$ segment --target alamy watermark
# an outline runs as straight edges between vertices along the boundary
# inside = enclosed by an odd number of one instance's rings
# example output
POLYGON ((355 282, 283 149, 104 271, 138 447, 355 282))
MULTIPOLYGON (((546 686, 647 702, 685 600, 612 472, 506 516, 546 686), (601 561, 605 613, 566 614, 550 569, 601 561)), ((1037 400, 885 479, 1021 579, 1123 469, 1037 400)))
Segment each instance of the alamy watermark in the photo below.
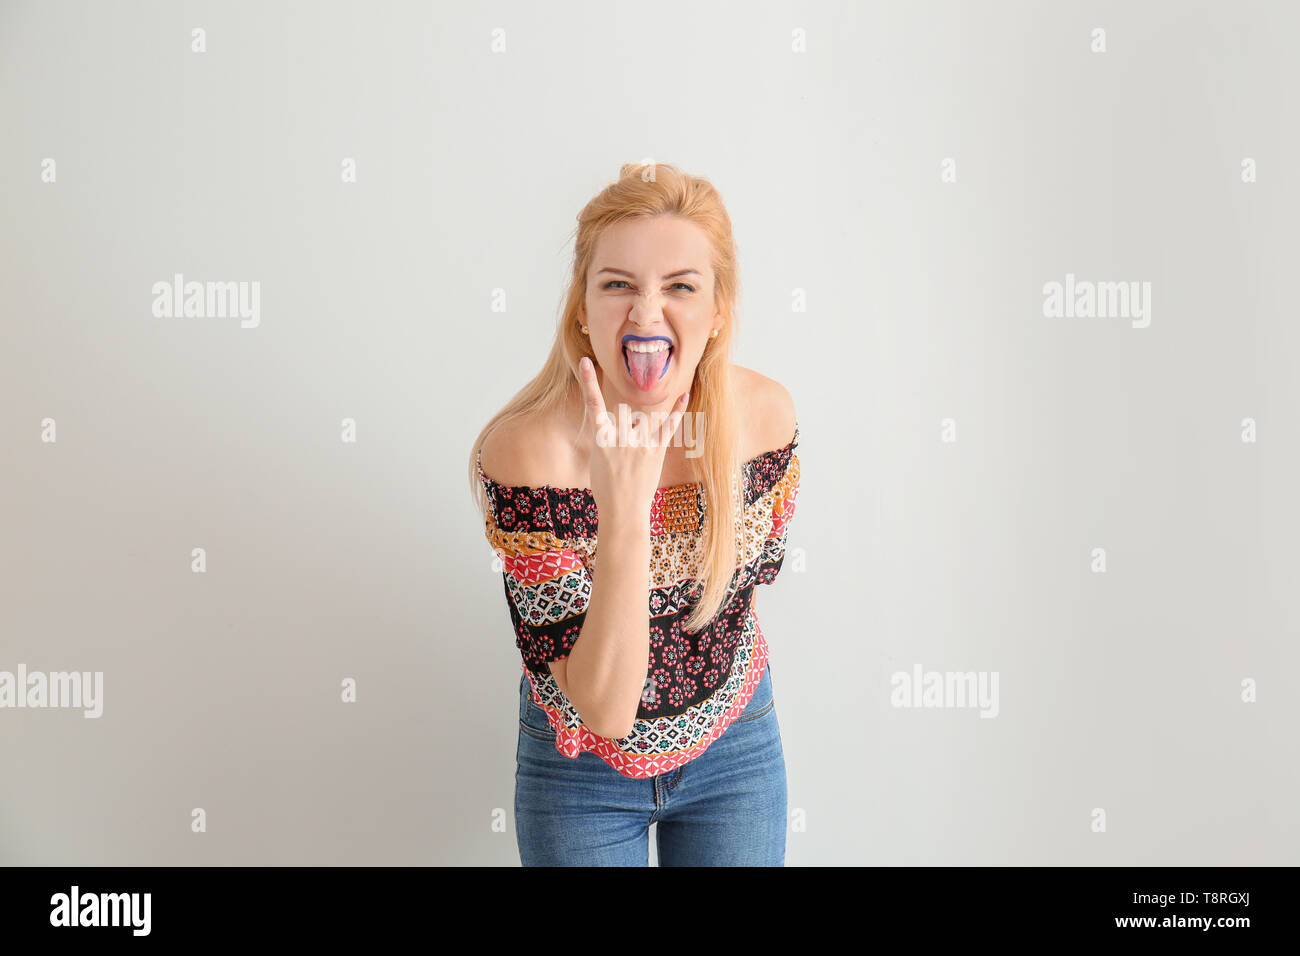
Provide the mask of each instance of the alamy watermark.
POLYGON ((28 672, 24 664, 19 664, 17 672, 0 671, 0 708, 80 708, 86 712, 82 715, 87 719, 100 717, 103 709, 103 672, 28 672))
POLYGON ((1067 273, 1064 284, 1054 280, 1043 284, 1043 315, 1050 318, 1129 318, 1133 328, 1146 328, 1151 322, 1151 281, 1102 281, 1076 280, 1073 273, 1067 273))
POLYGON ((172 281, 158 281, 151 286, 154 297, 151 313, 156 317, 241 318, 241 328, 256 328, 260 323, 260 281, 184 281, 183 274, 174 274, 172 281))
MULTIPOLYGON (((625 403, 619 403, 616 425, 607 410, 603 421, 597 425, 596 444, 602 447, 635 447, 639 445, 638 432, 633 430, 648 420, 650 435, 657 434, 662 425, 671 417, 671 412, 654 411, 649 413, 631 408, 625 403)), ((701 412, 684 412, 678 427, 668 444, 674 447, 685 447, 685 458, 701 457, 705 415, 701 412)))
POLYGON ((891 675, 891 706, 902 708, 979 708, 981 718, 995 718, 999 713, 998 690, 999 671, 986 672, 923 671, 921 664, 915 664, 911 672, 899 671, 891 675))
POLYGON ((78 885, 72 885, 69 893, 56 893, 51 898, 50 925, 56 927, 130 927, 134 936, 148 936, 151 930, 151 892, 115 893, 82 893, 78 885))

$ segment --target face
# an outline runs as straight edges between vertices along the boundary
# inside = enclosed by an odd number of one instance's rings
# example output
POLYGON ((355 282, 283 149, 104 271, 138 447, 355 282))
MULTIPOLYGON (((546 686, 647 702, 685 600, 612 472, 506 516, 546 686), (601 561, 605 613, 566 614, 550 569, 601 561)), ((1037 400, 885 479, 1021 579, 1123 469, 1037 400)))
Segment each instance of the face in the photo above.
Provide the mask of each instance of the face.
POLYGON ((587 280, 584 317, 597 363, 597 377, 608 406, 615 409, 620 402, 645 412, 670 410, 681 394, 691 388, 697 364, 713 330, 721 328, 722 318, 714 303, 714 282, 709 241, 698 225, 673 217, 663 216, 622 222, 606 229, 598 240, 587 280))

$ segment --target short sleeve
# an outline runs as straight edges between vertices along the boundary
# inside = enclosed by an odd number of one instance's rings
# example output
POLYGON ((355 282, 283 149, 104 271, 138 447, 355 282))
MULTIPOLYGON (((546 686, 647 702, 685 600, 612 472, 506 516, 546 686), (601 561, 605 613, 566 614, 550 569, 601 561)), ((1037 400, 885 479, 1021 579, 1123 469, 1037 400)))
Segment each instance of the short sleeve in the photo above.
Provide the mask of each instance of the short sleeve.
POLYGON ((788 462, 781 476, 769 493, 772 497, 771 524, 764 541, 757 582, 761 584, 773 583, 784 562, 789 526, 795 512, 795 507, 800 485, 800 465, 798 457, 792 449, 797 439, 791 445, 788 462))
POLYGON ((545 550, 520 549, 499 543, 494 549, 502 561, 504 587, 508 608, 516 636, 516 644, 528 669, 535 672, 549 673, 548 662, 567 658, 580 633, 592 592, 592 578, 582 555, 571 549, 561 547, 545 550))
POLYGON ((591 557, 595 519, 594 506, 579 493, 569 490, 501 486, 482 476, 488 503, 484 534, 500 562, 505 596, 519 651, 528 670, 537 673, 549 673, 548 662, 567 658, 580 634, 592 593, 591 557))

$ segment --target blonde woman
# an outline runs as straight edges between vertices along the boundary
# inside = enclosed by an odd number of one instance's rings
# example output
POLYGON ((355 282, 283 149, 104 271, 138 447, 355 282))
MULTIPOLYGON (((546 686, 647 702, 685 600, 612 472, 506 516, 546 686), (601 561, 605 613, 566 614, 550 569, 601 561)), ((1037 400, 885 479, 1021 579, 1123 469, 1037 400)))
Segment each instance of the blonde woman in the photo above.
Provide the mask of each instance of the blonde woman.
POLYGON ((780 383, 729 361, 736 334, 737 263, 729 216, 712 184, 666 165, 628 165, 578 216, 572 277, 554 344, 541 371, 481 430, 471 454, 471 479, 491 546, 502 561, 504 595, 522 662, 515 798, 516 835, 523 865, 648 865, 648 826, 655 822, 659 865, 784 865, 786 825, 786 774, 766 642, 754 611, 756 585, 772 583, 783 561, 786 534, 799 486, 798 429, 793 400, 780 383))

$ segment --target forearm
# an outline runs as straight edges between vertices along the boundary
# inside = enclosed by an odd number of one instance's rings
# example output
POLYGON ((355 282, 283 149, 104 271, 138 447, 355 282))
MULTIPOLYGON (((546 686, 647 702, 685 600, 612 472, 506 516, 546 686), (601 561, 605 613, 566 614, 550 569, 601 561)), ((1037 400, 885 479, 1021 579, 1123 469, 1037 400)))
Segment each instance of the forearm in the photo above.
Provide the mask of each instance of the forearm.
POLYGON ((651 545, 647 515, 635 517, 611 514, 600 521, 596 568, 592 576, 592 591, 581 633, 568 656, 566 675, 572 701, 587 725, 602 736, 621 737, 630 731, 638 709, 649 658, 649 618, 647 592, 651 545))

